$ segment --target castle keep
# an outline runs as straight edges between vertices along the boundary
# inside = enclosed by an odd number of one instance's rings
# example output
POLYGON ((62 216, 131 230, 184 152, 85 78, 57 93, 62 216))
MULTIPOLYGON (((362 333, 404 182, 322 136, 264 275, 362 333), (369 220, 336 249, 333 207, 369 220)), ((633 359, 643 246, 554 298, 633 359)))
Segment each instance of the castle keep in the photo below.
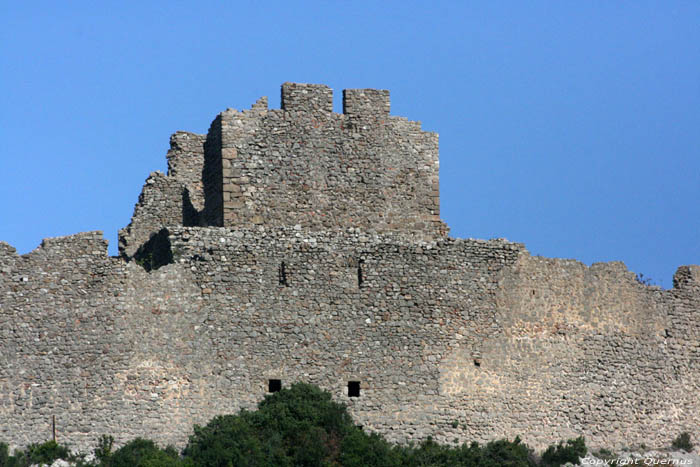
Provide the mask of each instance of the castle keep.
POLYGON ((44 240, 39 248, 21 257, 10 245, 0 242, 0 440, 19 446, 48 439, 55 414, 59 440, 87 450, 100 434, 113 434, 121 443, 139 435, 182 446, 195 423, 204 424, 216 415, 254 408, 267 392, 300 380, 321 386, 347 405, 358 423, 399 443, 431 436, 442 442, 483 441, 519 435, 534 447, 583 434, 590 446, 664 445, 683 430, 700 436, 700 266, 679 266, 671 290, 641 285, 622 263, 599 263, 588 267, 577 261, 534 257, 519 243, 451 238, 439 216, 438 140, 417 123, 390 114, 389 92, 369 89, 343 91, 343 114, 332 112, 332 90, 322 85, 284 83, 281 109, 269 109, 265 97, 245 111, 227 110, 215 117, 206 136, 180 131, 171 136, 167 176, 156 171, 147 178, 130 224, 119 232, 119 257, 109 257, 101 231, 44 240))

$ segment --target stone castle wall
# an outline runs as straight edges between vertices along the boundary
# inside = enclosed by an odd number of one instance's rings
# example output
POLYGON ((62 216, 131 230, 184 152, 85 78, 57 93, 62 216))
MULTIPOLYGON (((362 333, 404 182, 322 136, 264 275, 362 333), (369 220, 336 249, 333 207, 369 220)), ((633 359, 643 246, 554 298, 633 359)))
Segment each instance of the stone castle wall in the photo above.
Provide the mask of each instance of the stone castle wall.
POLYGON ((0 439, 19 446, 48 439, 52 415, 56 415, 59 440, 87 450, 100 434, 113 434, 120 443, 139 435, 182 446, 195 423, 204 424, 213 416, 253 407, 267 392, 269 379, 315 383, 348 405, 358 423, 399 443, 431 436, 442 442, 483 441, 518 435, 537 448, 582 433, 590 446, 663 445, 684 430, 700 436, 700 266, 679 267, 671 290, 641 285, 622 263, 583 265, 577 261, 532 257, 523 245, 502 240, 468 240, 446 237, 440 223, 430 222, 436 165, 408 174, 418 160, 437 161, 436 138, 407 121, 388 116, 388 93, 369 90, 345 91, 344 114, 331 114, 328 88, 288 84, 283 87, 283 110, 268 110, 264 99, 247 111, 220 113, 207 136, 178 132, 171 139, 168 175, 151 174, 138 201, 131 224, 120 233, 120 258, 109 257, 100 231, 47 240, 35 251, 22 256, 0 241, 0 439), (330 186, 316 184, 315 172, 338 174, 338 189, 359 185, 368 213, 353 226, 360 209, 339 199, 326 206, 335 221, 326 224, 306 211, 330 186), (329 134, 350 148, 346 170, 322 171, 343 151, 316 157, 310 147, 325 139, 325 127, 350 124, 368 127, 348 132, 352 145, 338 126, 329 134), (395 130, 393 140, 406 151, 389 164, 394 154, 357 150, 371 147, 395 130), (225 208, 225 186, 247 176, 237 207, 225 208), (287 191, 273 187, 293 170, 309 171, 306 191, 302 178, 288 184, 287 191), (275 169, 272 148, 296 149, 304 164, 287 154, 275 169), (410 182, 401 187, 387 167, 396 167, 410 182), (348 397, 348 382, 360 381, 360 397, 348 397), (285 142, 277 147, 271 136, 277 127, 285 142), (294 147, 296 137, 312 135, 305 146, 294 147), (387 189, 383 205, 375 186, 387 189), (420 151, 414 144, 427 141, 420 151))
POLYGON ((618 263, 586 267, 578 262, 531 257, 521 245, 501 241, 453 240, 418 243, 400 235, 270 229, 176 228, 166 232, 174 262, 147 273, 139 265, 107 256, 105 241, 96 233, 46 241, 37 251, 20 257, 5 245, 2 255, 2 284, 0 436, 19 445, 47 438, 52 414, 58 417, 59 436, 77 446, 89 446, 100 433, 114 433, 121 442, 139 435, 182 446, 194 423, 205 423, 213 416, 252 407, 266 394, 268 379, 314 382, 348 405, 359 423, 396 441, 420 440, 429 435, 446 442, 520 436, 538 447, 563 437, 585 434, 590 445, 663 444, 684 429, 692 432, 698 427, 700 267, 680 268, 676 288, 666 291, 641 285, 618 263), (348 381, 360 381, 360 398, 347 397, 348 381), (284 284, 279 274, 284 262, 284 284))
POLYGON ((445 235, 446 228, 439 218, 438 140, 436 134, 421 131, 420 124, 389 115, 389 91, 365 90, 344 90, 344 114, 332 113, 332 91, 327 86, 286 83, 282 87, 282 110, 267 110, 267 100, 261 100, 248 111, 240 112, 230 109, 220 114, 211 125, 205 145, 205 205, 204 216, 206 225, 234 227, 300 225, 306 230, 331 230, 337 228, 358 227, 383 231, 411 231, 420 236, 445 235))

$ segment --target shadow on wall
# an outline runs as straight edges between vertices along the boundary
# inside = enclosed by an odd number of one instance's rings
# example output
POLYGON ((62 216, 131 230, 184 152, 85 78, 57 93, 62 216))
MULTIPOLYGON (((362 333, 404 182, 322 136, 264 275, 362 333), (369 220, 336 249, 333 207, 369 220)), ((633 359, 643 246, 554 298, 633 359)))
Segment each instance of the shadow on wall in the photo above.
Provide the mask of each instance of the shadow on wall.
POLYGON ((173 263, 173 256, 169 237, 169 233, 167 229, 162 229, 157 233, 152 235, 148 242, 141 246, 134 255, 133 260, 147 271, 155 270, 165 265, 173 263))
POLYGON ((201 213, 196 209, 192 202, 189 190, 190 189, 184 188, 182 194, 182 218, 183 226, 200 226, 201 213))

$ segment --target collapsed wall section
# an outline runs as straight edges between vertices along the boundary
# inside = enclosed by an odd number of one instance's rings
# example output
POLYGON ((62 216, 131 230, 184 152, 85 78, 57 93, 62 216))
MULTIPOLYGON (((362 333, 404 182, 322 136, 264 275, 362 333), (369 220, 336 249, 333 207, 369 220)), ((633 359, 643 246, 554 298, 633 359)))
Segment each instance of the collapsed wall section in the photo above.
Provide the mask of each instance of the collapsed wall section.
POLYGON ((130 258, 163 227, 169 225, 200 225, 200 213, 203 209, 204 201, 202 174, 204 163, 204 136, 186 132, 177 132, 170 137, 170 149, 167 154, 168 166, 168 175, 158 172, 151 173, 147 179, 137 202, 130 224, 119 231, 119 252, 122 257, 130 258))

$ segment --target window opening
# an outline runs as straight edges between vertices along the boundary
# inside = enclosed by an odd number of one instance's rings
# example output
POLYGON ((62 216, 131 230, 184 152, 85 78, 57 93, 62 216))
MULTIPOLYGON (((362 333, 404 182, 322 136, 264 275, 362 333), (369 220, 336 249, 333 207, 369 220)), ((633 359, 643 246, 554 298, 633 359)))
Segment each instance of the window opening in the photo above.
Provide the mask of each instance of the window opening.
POLYGON ((278 271, 279 285, 285 286, 289 286, 288 282, 286 269, 286 265, 284 261, 282 261, 278 271))
POLYGON ((360 397, 360 382, 358 381, 349 381, 348 384, 348 396, 351 397, 360 397))
POLYGON ((362 285, 364 281, 363 271, 362 267, 364 263, 364 259, 360 259, 358 262, 357 271, 357 275, 358 287, 362 287, 362 285))
POLYGON ((272 379, 268 380, 268 392, 271 393, 278 392, 281 390, 282 384, 280 379, 272 379))

